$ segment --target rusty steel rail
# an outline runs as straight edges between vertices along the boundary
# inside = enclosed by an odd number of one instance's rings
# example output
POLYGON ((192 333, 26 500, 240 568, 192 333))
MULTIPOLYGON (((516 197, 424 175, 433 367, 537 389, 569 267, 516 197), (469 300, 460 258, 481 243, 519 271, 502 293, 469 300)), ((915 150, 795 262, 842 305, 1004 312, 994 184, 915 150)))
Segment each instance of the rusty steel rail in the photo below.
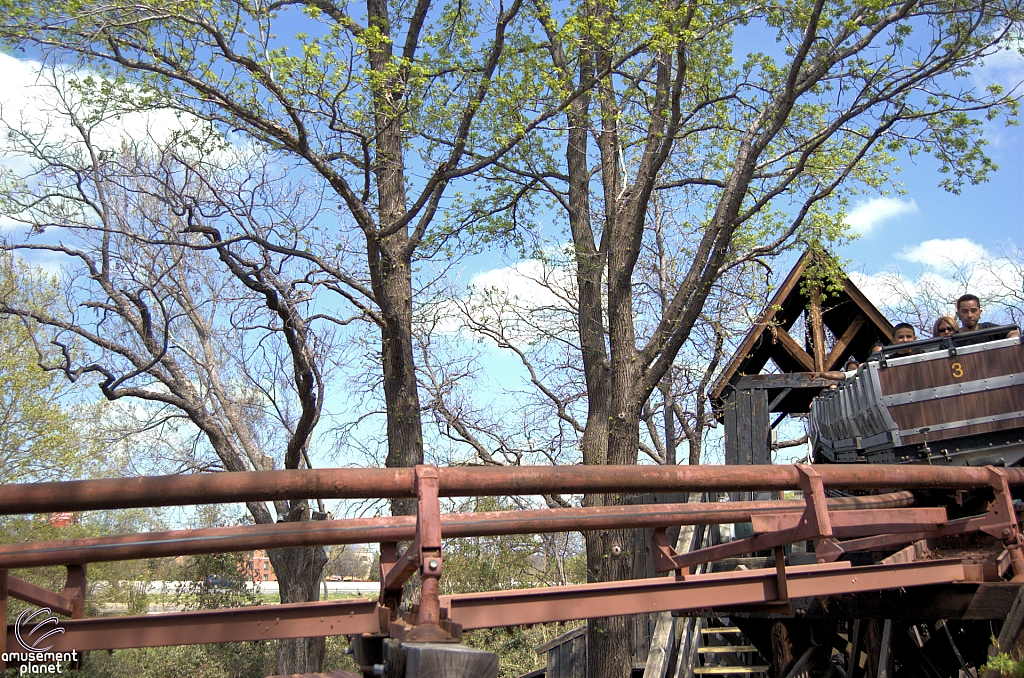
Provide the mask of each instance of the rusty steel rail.
POLYGON ((322 603, 111 619, 72 620, 62 641, 77 650, 380 632, 407 641, 449 641, 460 638, 463 629, 632 613, 757 603, 786 605, 790 596, 828 595, 960 580, 964 574, 959 562, 940 561, 852 568, 835 560, 851 551, 920 536, 981 531, 1003 542, 1015 577, 1024 579, 1021 536, 1011 488, 1024 485, 1024 469, 908 466, 795 466, 745 467, 573 467, 354 469, 236 473, 5 486, 0 494, 0 514, 292 499, 416 497, 417 516, 261 525, 0 546, 0 608, 5 608, 8 593, 39 601, 51 600, 81 609, 85 562, 321 544, 380 542, 381 590, 378 601, 355 601, 341 608, 322 603), (618 528, 649 528, 655 569, 677 576, 648 580, 446 597, 438 595, 443 569, 443 538, 508 534, 598 530, 618 528), (614 506, 442 515, 441 497, 594 493, 778 491, 801 489, 799 501, 614 506), (951 524, 942 508, 909 508, 913 489, 983 489, 992 491, 993 501, 985 514, 951 524), (669 525, 751 522, 754 536, 686 553, 676 553, 665 535, 669 525), (702 562, 762 550, 775 550, 775 568, 749 573, 691 576, 689 568, 702 562), (8 577, 7 567, 66 564, 70 579, 59 597, 49 597, 8 577), (812 540, 818 565, 787 568, 782 549, 786 544, 812 540), (422 596, 410 617, 398 619, 398 604, 404 582, 418 574, 422 596), (901 492, 869 497, 826 498, 825 488, 901 492), (399 553, 398 542, 412 543, 399 553))
MULTIPOLYGON (((46 642, 53 645, 51 652, 80 651, 252 641, 372 633, 381 631, 381 617, 376 601, 363 599, 341 601, 326 601, 148 615, 101 617, 60 622, 65 633, 50 636, 46 642)), ((14 635, 14 625, 9 625, 7 631, 7 649, 19 648, 14 635)))
MULTIPOLYGON (((440 604, 454 623, 467 630, 605 616, 611 611, 617 614, 668 611, 694 611, 708 608, 709 600, 715 600, 715 607, 788 602, 788 597, 835 595, 909 586, 948 583, 963 579, 963 566, 957 561, 941 560, 850 568, 849 562, 786 568, 786 583, 781 588, 775 569, 689 576, 683 579, 659 578, 572 586, 440 596, 440 604)), ((50 637, 54 652, 251 641, 332 635, 376 634, 386 631, 390 623, 374 600, 360 599, 174 613, 85 619, 61 622, 66 633, 50 637)), ((16 647, 13 624, 8 627, 8 647, 16 647)))
MULTIPOLYGON (((403 516, 209 528, 0 545, 0 568, 8 569, 227 552, 269 548, 410 541, 415 538, 416 520, 415 516, 403 516)), ((797 518, 806 505, 803 500, 715 503, 667 504, 445 514, 440 517, 442 538, 457 538, 517 534, 550 533, 625 528, 644 528, 750 522, 755 516, 788 513, 797 518)), ((826 501, 829 511, 906 508, 914 502, 911 492, 897 492, 883 495, 831 498, 826 501)))
POLYGON ((610 611, 617 615, 673 611, 695 611, 753 604, 772 603, 786 604, 792 598, 838 595, 912 586, 955 582, 964 578, 963 566, 956 560, 936 560, 920 562, 853 567, 847 562, 787 567, 781 580, 775 568, 688 576, 681 579, 663 577, 628 581, 442 596, 440 605, 448 609, 451 620, 465 630, 609 616, 610 611))
MULTIPOLYGON (((415 469, 329 469, 262 471, 6 485, 0 497, 0 515, 14 514, 301 499, 399 498, 416 496, 415 469)), ((562 466, 554 467, 438 467, 438 494, 443 497, 527 495, 574 493, 707 492, 780 491, 800 489, 800 474, 795 466, 562 466)), ((976 489, 990 486, 990 474, 983 467, 820 465, 815 467, 827 487, 834 489, 873 490, 885 489, 976 489)), ((1024 468, 1005 468, 1010 487, 1024 485, 1024 468)))

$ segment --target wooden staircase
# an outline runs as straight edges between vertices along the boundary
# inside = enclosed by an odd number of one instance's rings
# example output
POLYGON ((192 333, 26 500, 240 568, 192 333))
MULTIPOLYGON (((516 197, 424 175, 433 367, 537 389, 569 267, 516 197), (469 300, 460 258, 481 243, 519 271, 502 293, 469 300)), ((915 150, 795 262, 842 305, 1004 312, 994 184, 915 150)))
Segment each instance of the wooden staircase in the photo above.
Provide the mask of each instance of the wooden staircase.
POLYGON ((712 625, 722 621, 717 619, 708 619, 701 631, 701 644, 697 649, 698 662, 693 669, 693 676, 724 676, 728 675, 761 676, 767 675, 769 668, 768 663, 755 647, 746 640, 738 627, 726 625, 712 625))

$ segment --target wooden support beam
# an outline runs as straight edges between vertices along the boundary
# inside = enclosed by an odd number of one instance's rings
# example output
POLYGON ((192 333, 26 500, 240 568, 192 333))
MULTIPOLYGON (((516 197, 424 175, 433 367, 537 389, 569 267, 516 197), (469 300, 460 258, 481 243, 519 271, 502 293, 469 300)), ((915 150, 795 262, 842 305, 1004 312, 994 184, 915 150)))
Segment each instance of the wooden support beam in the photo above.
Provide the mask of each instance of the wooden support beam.
POLYGON ((771 389, 818 389, 827 388, 837 383, 833 380, 813 378, 811 372, 798 372, 792 373, 748 375, 740 378, 734 387, 738 390, 771 389))
POLYGON ((891 618, 884 621, 879 649, 879 661, 877 673, 878 678, 891 678, 893 674, 892 635, 893 624, 891 618))
POLYGON ((810 328, 813 365, 815 371, 825 371, 826 351, 824 329, 822 318, 821 295, 820 286, 814 285, 810 292, 810 302, 808 315, 810 328))
POLYGON ((847 678, 856 678, 859 672, 861 635, 861 619, 856 619, 851 622, 850 638, 849 641, 850 645, 848 653, 847 666, 847 678))
MULTIPOLYGON (((998 637, 993 645, 989 649, 989 656, 992 657, 1001 652, 1017 656, 1012 653, 1018 649, 1021 641, 1022 631, 1024 624, 1024 586, 1019 591, 1004 622, 998 637)), ((994 669, 990 669, 983 674, 983 678, 999 678, 999 672, 994 669)))
POLYGON ((844 332, 838 339, 825 360, 825 370, 836 370, 842 368, 841 362, 849 346, 853 341, 860 330, 866 322, 866 318, 862 315, 858 315, 851 323, 844 332))
POLYGON ((784 330, 779 328, 775 334, 778 344, 803 370, 808 372, 821 371, 815 369, 814 359, 784 330))

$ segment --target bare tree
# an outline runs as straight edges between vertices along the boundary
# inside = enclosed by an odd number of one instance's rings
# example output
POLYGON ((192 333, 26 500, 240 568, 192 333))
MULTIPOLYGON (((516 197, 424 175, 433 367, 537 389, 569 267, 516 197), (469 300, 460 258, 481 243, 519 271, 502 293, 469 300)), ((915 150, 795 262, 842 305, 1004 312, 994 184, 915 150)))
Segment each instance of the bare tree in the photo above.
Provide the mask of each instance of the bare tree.
MULTIPOLYGON (((307 186, 290 184, 268 157, 242 153, 223 144, 215 134, 204 139, 216 145, 180 153, 187 133, 194 139, 211 131, 202 122, 161 144, 151 137, 105 149, 99 141, 114 112, 87 105, 68 88, 49 89, 67 134, 37 133, 23 126, 9 129, 14 148, 35 163, 35 172, 24 180, 9 176, 2 194, 6 215, 30 227, 27 239, 6 238, 1 246, 7 251, 60 255, 65 272, 63 309, 25 305, 9 294, 0 299, 0 312, 46 329, 49 336, 38 335, 40 360, 46 369, 61 371, 71 381, 92 377, 107 400, 140 400, 151 413, 147 427, 185 418, 216 457, 212 470, 240 471, 309 466, 308 452, 325 400, 324 366, 333 347, 330 325, 318 333, 310 326, 319 320, 310 307, 320 269, 311 269, 307 261, 254 244, 254 238, 302 232, 317 214, 317 197, 307 186), (266 451, 282 449, 279 459, 266 451), (45 344, 59 348, 55 357, 45 344)), ((321 547, 269 551, 280 580, 282 602, 316 600, 319 575, 327 560, 321 547)), ((272 509, 262 502, 250 502, 247 508, 257 524, 310 519, 307 501, 277 501, 272 509)), ((320 664, 324 649, 323 639, 281 641, 278 667, 320 664)))

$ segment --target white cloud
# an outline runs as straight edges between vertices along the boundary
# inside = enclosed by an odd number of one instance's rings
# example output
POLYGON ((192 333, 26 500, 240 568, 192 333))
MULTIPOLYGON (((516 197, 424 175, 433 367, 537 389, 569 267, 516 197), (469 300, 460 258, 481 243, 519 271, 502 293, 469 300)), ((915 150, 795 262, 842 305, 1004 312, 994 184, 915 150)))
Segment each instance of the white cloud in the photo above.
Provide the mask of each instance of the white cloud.
POLYGON ((907 320, 926 328, 939 315, 954 315, 953 301, 964 293, 973 293, 981 298, 987 320, 999 322, 1018 321, 1024 311, 1024 278, 1024 252, 1012 246, 1006 252, 996 255, 989 253, 982 246, 967 239, 926 241, 905 250, 898 257, 914 264, 915 271, 901 271, 897 269, 869 274, 851 272, 850 278, 876 306, 894 320, 907 320))
POLYGON ((1020 53, 1024 47, 1024 43, 1019 38, 1007 42, 1004 48, 986 57, 983 62, 981 68, 974 73, 975 85, 986 86, 990 83, 998 84, 1008 91, 1019 87, 1024 78, 1024 56, 1020 53))
MULTIPOLYGON (((81 133, 70 123, 69 114, 73 113, 81 120, 87 121, 91 142, 97 150, 118 150, 125 142, 155 146, 167 143, 174 135, 187 130, 197 131, 207 124, 194 117, 165 108, 133 112, 100 109, 86 91, 74 85, 90 77, 101 79, 97 74, 65 67, 44 68, 39 62, 19 59, 0 52, 0 130, 22 132, 52 148, 69 150, 82 145, 81 133)), ((0 134, 0 164, 23 178, 31 173, 32 161, 22 142, 15 141, 9 133, 0 134)), ((229 165, 237 161, 230 150, 223 160, 229 165)))
POLYGON ((913 199, 906 201, 890 198, 881 197, 872 199, 858 205, 847 215, 844 221, 857 233, 863 235, 869 234, 884 222, 905 214, 918 213, 918 206, 913 199))
POLYGON ((462 331, 474 334, 471 326, 486 327, 490 331, 500 332, 505 339, 525 345, 544 337, 573 330, 577 295, 575 279, 569 267, 565 265, 565 251, 553 250, 548 260, 528 259, 511 265, 482 272, 471 278, 459 306, 465 316, 459 322, 462 331))
POLYGON ((508 266, 479 273, 470 280, 469 286, 482 291, 487 290, 495 291, 510 300, 516 301, 521 305, 537 308, 541 307, 568 308, 565 296, 574 290, 574 282, 563 268, 549 266, 538 260, 531 259, 508 266))
POLYGON ((988 257, 988 253, 983 246, 966 238, 936 239, 924 241, 915 246, 906 248, 902 252, 895 254, 897 258, 920 264, 934 270, 946 270, 979 262, 988 257))

